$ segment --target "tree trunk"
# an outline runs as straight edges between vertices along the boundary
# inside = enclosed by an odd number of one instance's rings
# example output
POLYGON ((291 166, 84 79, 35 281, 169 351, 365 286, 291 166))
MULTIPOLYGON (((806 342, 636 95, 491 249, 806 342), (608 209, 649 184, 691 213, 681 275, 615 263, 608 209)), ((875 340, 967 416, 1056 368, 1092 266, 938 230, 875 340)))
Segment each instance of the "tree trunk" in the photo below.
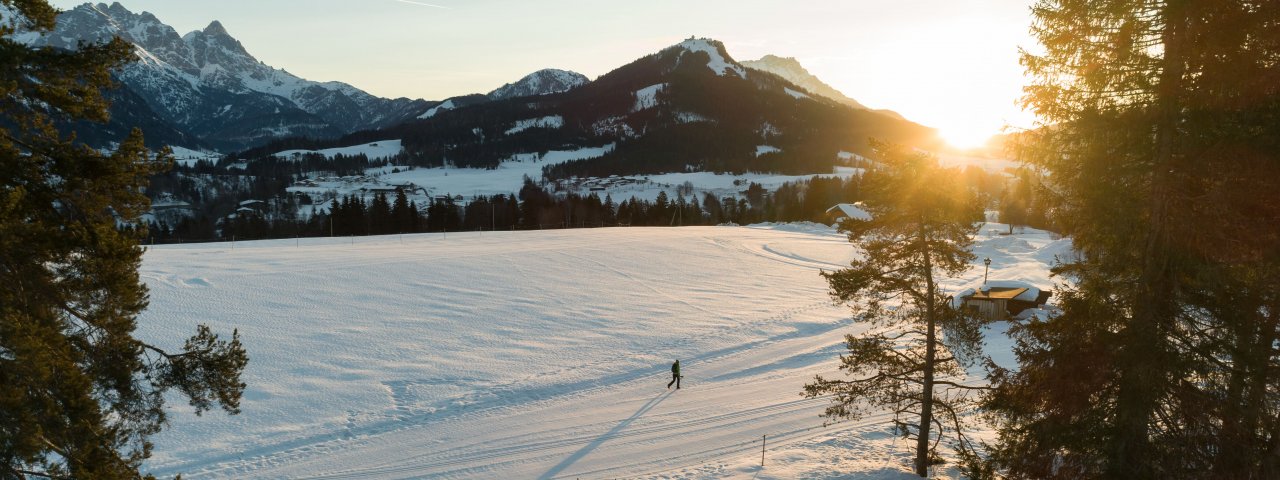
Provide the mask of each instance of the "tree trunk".
POLYGON ((932 423, 933 393, 936 350, 934 280, 932 274, 931 258, 922 220, 920 236, 921 240, 921 246, 924 256, 924 272, 927 288, 925 318, 927 326, 926 333, 926 350, 924 362, 921 401, 921 413, 917 443, 916 462, 916 474, 922 477, 927 477, 929 464, 929 440, 932 423))
POLYGON ((1122 332, 1119 356, 1119 386, 1116 409, 1115 432, 1110 445, 1106 477, 1117 479, 1137 479, 1152 478, 1156 475, 1150 449, 1150 425, 1167 377, 1161 372, 1169 366, 1165 359, 1168 354, 1167 337, 1176 312, 1175 288, 1171 266, 1170 232, 1172 189, 1175 148, 1174 144, 1181 115, 1179 98, 1184 70, 1182 48, 1186 11, 1182 0, 1169 0, 1161 11, 1166 24, 1162 36, 1164 52, 1155 106, 1158 110, 1150 192, 1150 217, 1143 241, 1143 262, 1133 306, 1133 317, 1122 332))

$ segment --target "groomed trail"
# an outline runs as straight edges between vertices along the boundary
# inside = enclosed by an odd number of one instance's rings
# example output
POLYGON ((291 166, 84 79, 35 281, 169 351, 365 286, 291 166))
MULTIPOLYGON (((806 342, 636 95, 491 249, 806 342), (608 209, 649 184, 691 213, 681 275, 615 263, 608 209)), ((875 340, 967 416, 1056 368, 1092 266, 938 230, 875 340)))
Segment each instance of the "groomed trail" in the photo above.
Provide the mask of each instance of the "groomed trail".
MULTIPOLYGON (((820 272, 845 266, 855 254, 842 234, 816 224, 745 227, 626 228, 307 239, 152 247, 145 256, 141 275, 151 289, 151 306, 140 320, 139 333, 147 340, 173 346, 203 322, 226 334, 238 328, 250 356, 241 416, 212 412, 197 419, 179 398, 171 398, 171 428, 157 437, 157 452, 146 467, 156 475, 190 478, 402 479, 431 478, 907 478, 908 447, 889 433, 885 414, 824 427, 819 415, 830 399, 800 397, 802 385, 818 374, 833 375, 845 334, 860 332, 846 307, 831 304, 820 272), (670 362, 681 359, 684 389, 667 389, 670 362), (765 435, 766 467, 760 467, 762 439, 765 435)), ((1033 231, 1016 237, 980 234, 976 254, 993 257, 993 274, 1049 286, 1046 260, 1065 252, 1070 244, 1033 231)), ((982 279, 982 264, 952 282, 954 290, 982 279)))

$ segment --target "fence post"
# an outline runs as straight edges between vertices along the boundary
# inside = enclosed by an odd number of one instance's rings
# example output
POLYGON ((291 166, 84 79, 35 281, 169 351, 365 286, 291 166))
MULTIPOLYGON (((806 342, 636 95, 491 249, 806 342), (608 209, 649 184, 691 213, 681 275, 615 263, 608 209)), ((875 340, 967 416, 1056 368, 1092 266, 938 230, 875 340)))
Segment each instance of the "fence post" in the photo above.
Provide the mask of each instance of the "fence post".
POLYGON ((231 249, 234 250, 235 246, 235 235, 233 235, 231 241, 231 249))
POLYGON ((762 435, 762 445, 761 464, 762 468, 765 464, 765 446, 767 442, 767 434, 763 434, 765 435, 762 435))

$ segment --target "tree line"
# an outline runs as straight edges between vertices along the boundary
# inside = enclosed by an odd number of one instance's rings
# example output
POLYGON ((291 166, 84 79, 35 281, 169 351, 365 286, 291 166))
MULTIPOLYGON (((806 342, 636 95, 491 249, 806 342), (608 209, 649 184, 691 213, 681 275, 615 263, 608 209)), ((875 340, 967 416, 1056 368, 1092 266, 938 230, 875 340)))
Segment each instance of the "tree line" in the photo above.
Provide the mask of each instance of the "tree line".
POLYGON ((619 202, 606 194, 603 199, 597 193, 554 192, 551 187, 526 178, 518 193, 473 197, 464 201, 442 195, 420 205, 401 190, 392 193, 348 194, 318 205, 306 194, 276 195, 252 211, 238 211, 237 196, 228 193, 224 199, 206 203, 236 212, 225 215, 200 213, 173 221, 157 220, 147 225, 145 242, 158 243, 330 236, 372 235, 450 231, 517 230, 614 226, 683 226, 808 221, 831 223, 825 211, 838 203, 851 203, 861 200, 860 185, 865 181, 862 175, 849 177, 819 177, 782 184, 771 192, 758 183, 747 183, 739 194, 719 197, 708 192, 698 195, 691 188, 677 188, 674 197, 663 190, 653 200, 630 198, 619 202))

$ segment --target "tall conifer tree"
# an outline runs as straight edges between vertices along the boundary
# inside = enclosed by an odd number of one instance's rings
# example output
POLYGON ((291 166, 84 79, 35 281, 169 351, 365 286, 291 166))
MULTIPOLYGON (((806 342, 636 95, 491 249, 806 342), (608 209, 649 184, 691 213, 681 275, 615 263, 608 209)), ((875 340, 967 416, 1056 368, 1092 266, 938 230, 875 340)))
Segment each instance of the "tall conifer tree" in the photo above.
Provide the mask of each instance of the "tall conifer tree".
POLYGON ((100 90, 110 85, 110 72, 132 58, 134 48, 122 40, 86 45, 74 51, 29 47, 12 39, 17 30, 48 31, 54 27, 57 11, 41 0, 0 0, 0 156, 0 320, 0 478, 139 478, 138 468, 153 448, 147 438, 161 430, 165 419, 164 392, 177 388, 200 413, 216 405, 237 414, 243 387, 239 376, 248 360, 236 334, 226 342, 202 324, 180 351, 167 351, 134 338, 137 315, 147 306, 147 291, 137 275, 142 253, 137 234, 121 230, 121 224, 136 223, 149 204, 142 192, 148 177, 171 162, 167 153, 152 157, 136 129, 111 153, 102 153, 53 128, 54 121, 106 120, 107 107, 100 90))
POLYGON ((994 458, 1007 474, 1016 478, 1275 478, 1280 472, 1280 439, 1276 317, 1277 201, 1280 69, 1280 4, 1270 1, 1110 0, 1041 0, 1034 8, 1033 31, 1044 51, 1022 56, 1032 80, 1026 99, 1045 125, 1028 134, 1024 152, 1051 173, 1047 201, 1052 202, 1053 223, 1072 236, 1079 256, 1056 269, 1066 282, 1061 315, 1014 328, 1020 368, 996 377, 997 392, 986 405, 996 413, 1001 436, 994 458))
POLYGON ((954 382, 950 377, 964 373, 963 365, 977 360, 981 350, 977 321, 954 308, 938 284, 940 276, 957 274, 969 268, 971 238, 982 215, 975 197, 961 185, 959 171, 940 168, 932 156, 881 146, 882 169, 863 186, 866 206, 872 220, 847 219, 839 226, 863 255, 844 270, 823 274, 830 284, 832 297, 861 311, 858 320, 872 328, 860 336, 846 335, 848 353, 841 356, 840 368, 852 379, 830 379, 818 377, 804 388, 806 396, 835 395, 824 415, 839 419, 858 419, 871 408, 892 408, 898 430, 916 441, 915 472, 924 478, 936 456, 935 447, 948 429, 961 451, 969 448, 960 414, 972 407, 974 388, 954 382))

